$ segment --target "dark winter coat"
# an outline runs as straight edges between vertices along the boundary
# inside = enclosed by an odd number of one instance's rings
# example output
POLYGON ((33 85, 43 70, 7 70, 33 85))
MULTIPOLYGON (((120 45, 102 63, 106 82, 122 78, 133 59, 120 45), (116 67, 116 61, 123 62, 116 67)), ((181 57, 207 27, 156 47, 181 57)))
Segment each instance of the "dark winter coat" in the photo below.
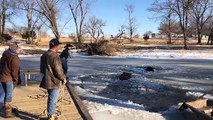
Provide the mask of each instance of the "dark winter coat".
POLYGON ((19 77, 20 67, 20 60, 16 51, 15 50, 11 50, 9 49, 5 51, 2 56, 0 63, 0 81, 3 82, 14 82, 18 81, 19 77))
POLYGON ((60 55, 60 58, 63 58, 68 59, 70 56, 71 58, 71 56, 69 52, 70 49, 69 48, 65 48, 60 55))
POLYGON ((62 52, 60 55, 61 60, 62 64, 62 66, 65 76, 67 74, 68 68, 67 59, 71 57, 71 55, 69 51, 70 50, 67 46, 62 52))
POLYGON ((40 88, 41 87, 45 89, 50 89, 59 88, 60 86, 60 82, 62 82, 66 77, 64 73, 63 72, 63 71, 60 58, 58 54, 50 50, 49 50, 41 56, 40 68, 40 72, 44 75, 40 84, 40 88))

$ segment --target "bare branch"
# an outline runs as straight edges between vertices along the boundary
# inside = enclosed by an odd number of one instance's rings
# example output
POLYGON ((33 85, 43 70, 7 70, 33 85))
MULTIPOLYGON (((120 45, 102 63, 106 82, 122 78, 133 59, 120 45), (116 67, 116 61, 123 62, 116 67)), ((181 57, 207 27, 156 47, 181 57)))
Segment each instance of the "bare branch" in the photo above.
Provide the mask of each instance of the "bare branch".
POLYGON ((82 31, 85 24, 85 18, 88 12, 89 7, 89 3, 84 2, 86 1, 80 0, 72 0, 69 5, 72 16, 74 21, 76 34, 77 42, 77 47, 80 47, 80 45, 82 42, 82 37, 83 31, 82 31))
POLYGON ((85 26, 88 34, 90 34, 90 35, 95 41, 96 42, 105 38, 103 38, 104 36, 104 34, 102 29, 105 25, 106 27, 106 24, 103 20, 99 19, 94 16, 92 17, 90 17, 89 21, 85 26))

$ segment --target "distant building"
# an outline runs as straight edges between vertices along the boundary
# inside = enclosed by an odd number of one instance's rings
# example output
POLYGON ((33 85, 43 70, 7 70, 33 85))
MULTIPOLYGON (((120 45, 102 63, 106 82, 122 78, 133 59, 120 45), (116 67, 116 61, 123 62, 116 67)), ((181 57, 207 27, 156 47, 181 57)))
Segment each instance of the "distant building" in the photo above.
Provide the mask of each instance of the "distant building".
POLYGON ((167 38, 167 35, 163 34, 155 33, 155 34, 153 38, 163 39, 167 38))

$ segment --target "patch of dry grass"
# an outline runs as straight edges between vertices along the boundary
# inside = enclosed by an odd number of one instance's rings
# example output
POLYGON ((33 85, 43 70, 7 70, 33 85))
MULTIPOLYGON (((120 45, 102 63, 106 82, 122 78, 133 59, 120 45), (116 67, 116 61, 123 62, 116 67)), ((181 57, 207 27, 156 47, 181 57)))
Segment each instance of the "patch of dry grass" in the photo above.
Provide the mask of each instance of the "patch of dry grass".
MULTIPOLYGON (((128 39, 106 40, 108 41, 108 42, 101 44, 95 45, 96 48, 98 48, 98 50, 94 50, 100 55, 112 55, 116 54, 116 52, 137 50, 146 49, 183 49, 184 43, 184 42, 182 38, 174 40, 172 40, 172 44, 170 45, 167 44, 167 39, 152 39, 154 38, 149 39, 146 41, 142 38, 134 38, 132 42, 128 39)), ((192 38, 191 38, 187 41, 187 45, 194 49, 196 49, 200 47, 204 48, 207 42, 207 40, 202 40, 202 46, 197 45, 197 40, 192 38)), ((43 37, 40 42, 36 42, 34 45, 34 46, 38 46, 40 48, 48 48, 49 46, 49 41, 53 38, 49 37, 43 37)), ((70 38, 63 37, 59 39, 62 44, 61 47, 62 50, 66 43, 75 45, 75 40, 70 38)), ((92 42, 93 41, 89 38, 84 38, 83 42, 83 46, 86 46, 86 44, 91 44, 92 42)), ((32 51, 28 50, 27 53, 43 53, 40 51, 32 51)), ((28 46, 32 46, 29 44, 25 45, 28 46)), ((18 39, 17 37, 17 40, 21 40, 23 39, 18 39)))
POLYGON ((43 54, 45 51, 46 53, 46 51, 39 49, 23 49, 21 52, 21 54, 27 55, 30 54, 30 55, 35 54, 43 54))

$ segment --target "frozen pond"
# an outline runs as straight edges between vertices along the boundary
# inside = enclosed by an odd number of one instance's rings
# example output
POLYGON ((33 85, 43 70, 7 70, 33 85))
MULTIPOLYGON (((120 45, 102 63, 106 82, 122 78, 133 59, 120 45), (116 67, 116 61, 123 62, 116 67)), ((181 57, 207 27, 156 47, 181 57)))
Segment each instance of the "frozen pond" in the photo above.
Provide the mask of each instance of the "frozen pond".
MULTIPOLYGON (((168 110, 172 106, 177 106, 181 102, 192 100, 206 91, 210 90, 213 83, 213 68, 213 60, 197 59, 155 59, 133 58, 122 58, 106 57, 92 56, 94 57, 86 56, 77 56, 69 60, 69 70, 68 75, 71 81, 75 86, 79 86, 85 90, 89 93, 106 98, 118 100, 126 102, 130 101, 134 103, 142 106, 146 110, 154 112, 159 112, 167 116, 172 113, 165 112, 161 112, 168 110), (125 81, 119 81, 118 76, 123 72, 128 72, 132 73, 132 79, 125 81), (150 66, 154 67, 155 71, 153 72, 148 72, 144 71, 145 66, 150 66)), ((39 56, 35 57, 22 57, 22 68, 39 68, 39 56)), ((115 103, 107 101, 94 97, 82 96, 83 99, 96 103, 113 105, 115 103)), ((123 107, 131 107, 131 106, 120 104, 116 104, 116 106, 123 107)), ((138 109, 142 108, 133 107, 131 108, 138 109)))

